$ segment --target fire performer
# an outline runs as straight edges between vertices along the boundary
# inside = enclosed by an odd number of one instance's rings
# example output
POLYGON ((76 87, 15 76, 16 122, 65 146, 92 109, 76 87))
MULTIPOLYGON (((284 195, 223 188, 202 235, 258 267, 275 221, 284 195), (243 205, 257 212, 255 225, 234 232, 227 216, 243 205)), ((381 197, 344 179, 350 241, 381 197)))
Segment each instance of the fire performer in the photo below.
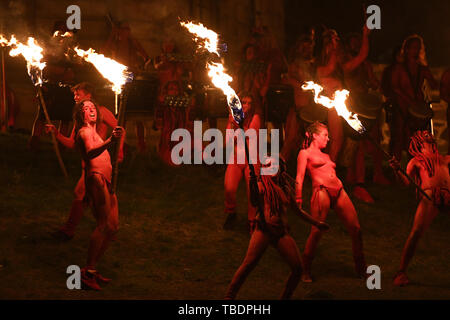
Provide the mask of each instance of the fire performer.
MULTIPOLYGON (((302 194, 304 178, 306 170, 310 173, 313 186, 313 192, 311 200, 311 213, 312 217, 321 221, 325 221, 330 208, 333 208, 344 223, 351 237, 354 262, 357 275, 363 278, 366 274, 366 264, 363 252, 363 247, 362 236, 356 210, 347 194, 343 188, 342 182, 337 178, 335 170, 335 164, 328 155, 320 151, 325 148, 329 140, 327 127, 319 122, 315 122, 307 128, 305 142, 304 140, 303 147, 298 156, 296 184, 296 200, 297 204, 301 209, 302 203, 302 194)), ((303 267, 302 282, 312 282, 311 273, 311 266, 315 251, 319 241, 322 235, 322 231, 313 225, 302 256, 303 267)))
POLYGON ((447 154, 450 155, 450 128, 449 130, 450 122, 450 69, 447 69, 444 73, 441 78, 440 87, 440 93, 441 99, 443 99, 447 104, 447 121, 448 141, 447 139, 448 145, 448 149, 447 154))
MULTIPOLYGON (((353 102, 352 107, 354 112, 367 119, 372 119, 372 125, 369 133, 378 144, 381 139, 380 119, 381 101, 376 95, 370 92, 370 89, 375 90, 379 89, 379 82, 375 77, 371 63, 366 59, 369 51, 368 36, 370 31, 366 27, 362 38, 358 33, 350 34, 347 39, 345 62, 343 65, 345 83, 350 91, 350 97, 353 102)), ((382 168, 382 152, 377 148, 369 140, 358 137, 359 138, 356 142, 356 151, 347 172, 347 182, 355 184, 352 193, 358 199, 365 202, 374 203, 373 199, 365 187, 365 154, 370 153, 373 159, 374 169, 373 182, 382 185, 387 185, 391 183, 384 176, 382 168)), ((352 136, 346 138, 352 140, 352 136)))
MULTIPOLYGON (((64 241, 72 239, 74 236, 75 230, 81 220, 86 204, 83 200, 85 196, 85 190, 84 167, 81 176, 74 190, 74 197, 68 219, 64 225, 52 234, 56 239, 64 240, 64 241)), ((103 106, 98 106, 100 118, 100 121, 96 127, 97 132, 102 139, 105 140, 108 132, 108 128, 115 128, 117 125, 117 121, 112 112, 107 108, 103 106)), ((92 100, 95 95, 95 90, 93 86, 85 81, 76 85, 71 89, 74 95, 74 99, 77 104, 85 100, 92 100)), ((57 130, 55 126, 51 125, 46 125, 46 132, 54 131, 59 142, 66 147, 71 149, 75 147, 75 125, 70 136, 66 137, 57 130)), ((123 149, 121 145, 121 154, 119 157, 120 161, 123 157, 123 149)))
MULTIPOLYGON (((20 111, 20 105, 15 93, 8 85, 7 81, 5 84, 6 107, 7 111, 8 109, 7 120, 4 121, 7 122, 8 129, 11 131, 15 129, 16 121, 18 115, 20 111)), ((1 92, 0 95, 0 99, 2 100, 1 104, 3 104, 3 90, 1 90, 3 83, 4 82, 0 81, 0 88, 1 92)))
POLYGON ((110 138, 104 141, 97 132, 96 126, 100 123, 100 118, 98 108, 96 104, 90 100, 86 100, 76 104, 74 116, 76 144, 80 150, 85 167, 86 199, 91 205, 97 222, 97 226, 91 236, 88 252, 87 262, 86 266, 82 269, 82 282, 88 287, 95 290, 101 289, 97 281, 104 282, 108 282, 111 280, 101 276, 96 269, 96 265, 98 261, 104 253, 118 229, 118 204, 116 195, 110 192, 111 185, 112 169, 111 160, 107 149, 112 143, 116 142, 123 137, 124 131, 123 127, 115 127, 110 138))
POLYGON ((437 89, 437 84, 427 65, 424 42, 422 38, 418 35, 411 35, 404 40, 401 51, 402 63, 397 64, 392 72, 392 84, 395 94, 398 108, 393 110, 393 122, 391 136, 393 140, 392 144, 393 154, 400 162, 402 157, 402 152, 406 147, 411 134, 417 130, 427 129, 429 121, 425 123, 412 114, 419 113, 425 115, 431 111, 425 99, 422 89, 425 79, 433 89, 437 89))
MULTIPOLYGON (((450 212, 450 178, 449 171, 450 155, 443 156, 438 153, 435 138, 427 131, 417 131, 411 138, 409 148, 409 152, 413 157, 409 162, 407 166, 406 173, 420 182, 421 188, 431 197, 432 201, 422 196, 416 211, 414 223, 403 250, 400 266, 399 270, 394 279, 395 286, 404 286, 408 284, 409 280, 406 274, 406 270, 413 256, 419 241, 425 231, 430 225, 441 209, 444 212, 450 212)), ((400 171, 395 170, 404 184, 409 185, 409 181, 400 171)), ((390 162, 391 166, 395 169, 399 168, 399 162, 394 156, 390 162)))
MULTIPOLYGON (((300 280, 301 274, 301 258, 299 250, 295 241, 289 233, 289 227, 287 223, 287 214, 286 210, 288 205, 295 205, 294 193, 286 175, 284 162, 282 162, 279 168, 274 167, 274 175, 260 175, 258 185, 260 201, 263 205, 264 213, 259 212, 254 227, 251 231, 251 237, 246 255, 241 265, 235 273, 227 291, 225 299, 234 299, 246 279, 250 273, 255 267, 269 245, 274 246, 290 267, 291 271, 280 299, 290 299, 300 280), (265 223, 263 223, 260 217, 263 213, 265 223)), ((328 224, 312 219, 307 220, 321 230, 325 231, 329 229, 328 224)), ((268 158, 264 166, 273 166, 273 159, 268 158)))
MULTIPOLYGON (((248 160, 245 156, 245 164, 239 164, 237 162, 238 154, 245 154, 243 148, 238 148, 234 146, 235 150, 234 151, 235 159, 229 159, 225 175, 224 188, 225 186, 225 214, 227 214, 226 220, 223 226, 224 229, 228 229, 233 228, 237 220, 236 205, 236 195, 240 181, 243 175, 245 176, 247 190, 248 208, 248 220, 250 231, 254 228, 256 213, 256 208, 251 204, 250 197, 250 189, 249 185, 250 177, 250 170, 248 164, 248 160)), ((242 103, 242 107, 245 115, 243 126, 243 130, 255 129, 257 137, 261 127, 262 111, 254 104, 254 96, 249 92, 242 92, 239 96, 242 103)), ((233 129, 235 130, 239 128, 234 120, 232 115, 230 113, 227 129, 233 129)), ((254 164, 255 168, 255 172, 257 172, 258 165, 254 164)), ((227 143, 227 145, 231 145, 231 142, 227 143)))

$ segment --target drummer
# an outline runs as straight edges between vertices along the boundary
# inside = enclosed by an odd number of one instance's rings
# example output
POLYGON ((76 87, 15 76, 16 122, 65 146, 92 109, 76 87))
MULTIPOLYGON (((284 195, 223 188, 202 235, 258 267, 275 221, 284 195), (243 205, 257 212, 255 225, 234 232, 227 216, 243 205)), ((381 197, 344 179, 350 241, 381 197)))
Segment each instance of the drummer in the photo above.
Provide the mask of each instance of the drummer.
MULTIPOLYGON (((371 124, 368 129, 369 133, 378 144, 381 139, 380 119, 381 111, 381 101, 375 93, 371 93, 369 89, 376 90, 381 86, 374 74, 371 63, 367 59, 369 49, 368 44, 368 39, 369 31, 366 27, 362 38, 360 33, 352 33, 347 36, 345 57, 343 66, 345 83, 350 92, 350 109, 361 117, 367 119, 371 124)), ((353 196, 362 201, 369 203, 375 202, 372 197, 365 188, 365 162, 364 155, 369 152, 373 158, 374 168, 373 182, 382 185, 387 185, 391 183, 385 178, 382 169, 382 154, 368 139, 361 139, 356 142, 349 141, 350 137, 346 137, 347 141, 356 148, 356 153, 350 153, 346 152, 346 155, 351 154, 350 165, 347 172, 346 182, 354 185, 353 192, 353 196)))
POLYGON ((406 38, 403 42, 401 52, 401 63, 396 64, 392 72, 392 84, 397 104, 397 108, 393 110, 392 129, 391 136, 392 140, 392 153, 401 163, 402 151, 406 149, 412 132, 422 129, 427 129, 418 127, 413 128, 408 125, 414 121, 414 117, 409 114, 412 109, 416 113, 425 113, 430 111, 425 101, 424 95, 421 88, 426 80, 432 89, 437 89, 438 85, 427 65, 425 49, 423 38, 415 34, 406 38))
POLYGON ((287 162, 291 155, 300 145, 303 134, 303 126, 300 113, 303 108, 312 105, 312 97, 310 93, 301 89, 302 84, 307 81, 313 80, 314 68, 314 59, 313 55, 314 47, 314 30, 310 29, 299 37, 295 46, 293 55, 290 62, 286 82, 292 86, 294 90, 295 105, 291 106, 286 119, 285 132, 285 142, 281 150, 281 155, 287 162))

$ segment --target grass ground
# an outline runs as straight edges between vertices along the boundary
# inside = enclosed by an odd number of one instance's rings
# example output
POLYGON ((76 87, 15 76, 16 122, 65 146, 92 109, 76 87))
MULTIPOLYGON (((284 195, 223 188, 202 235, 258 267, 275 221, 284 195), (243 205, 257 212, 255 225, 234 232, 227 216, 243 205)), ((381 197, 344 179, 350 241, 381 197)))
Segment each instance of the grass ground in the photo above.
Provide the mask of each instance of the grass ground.
MULTIPOLYGON (((249 238, 245 223, 246 200, 244 186, 240 187, 238 199, 239 227, 232 231, 223 231, 223 188, 224 166, 186 166, 178 168, 167 168, 153 155, 140 156, 124 164, 119 183, 120 230, 118 237, 98 266, 103 274, 114 279, 100 292, 66 289, 66 267, 73 264, 82 266, 85 262, 89 236, 94 227, 94 220, 90 212, 86 212, 74 239, 65 243, 56 242, 48 234, 65 221, 72 199, 72 191, 80 173, 79 156, 71 152, 62 153, 71 176, 66 182, 62 177, 50 145, 46 142, 38 156, 33 156, 26 148, 27 136, 18 134, 2 134, 0 138, 2 149, 0 159, 0 299, 222 299, 230 280, 245 254, 249 238)), ((382 290, 368 290, 364 282, 356 278, 353 270, 350 239, 334 212, 329 212, 328 221, 332 229, 321 240, 313 267, 313 276, 316 281, 310 284, 300 283, 294 294, 293 299, 450 299, 449 238, 450 221, 448 214, 440 214, 422 240, 408 272, 413 282, 409 287, 399 288, 392 286, 392 278, 398 266, 401 252, 413 220, 416 204, 414 192, 398 186, 382 187, 369 184, 369 190, 377 200, 375 206, 354 201, 362 227, 367 263, 380 266, 382 273, 382 290)), ((269 249, 237 295, 241 299, 277 299, 282 290, 289 270, 273 248, 269 249)), ((289 211, 291 233, 302 251, 310 228, 289 211)), ((310 198, 310 183, 305 189, 305 198, 310 198)))

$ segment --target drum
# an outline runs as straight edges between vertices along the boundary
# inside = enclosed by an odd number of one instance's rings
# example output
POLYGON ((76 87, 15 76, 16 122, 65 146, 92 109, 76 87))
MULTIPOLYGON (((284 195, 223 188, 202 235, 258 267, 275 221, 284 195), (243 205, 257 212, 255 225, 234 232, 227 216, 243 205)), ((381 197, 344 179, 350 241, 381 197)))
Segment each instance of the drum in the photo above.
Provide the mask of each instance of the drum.
POLYGON ((153 113, 155 106, 157 103, 159 84, 158 78, 152 74, 145 74, 135 78, 129 85, 128 91, 128 95, 126 111, 128 113, 153 113))
MULTIPOLYGON (((71 87, 68 85, 60 83, 53 83, 47 82, 42 85, 42 90, 43 96, 47 110, 50 120, 54 120, 71 121, 72 117, 73 110, 75 103, 73 95, 71 91, 71 87)), ((44 119, 43 111, 41 109, 40 114, 41 119, 44 119)))
MULTIPOLYGON (((356 114, 367 132, 371 131, 374 126, 377 125, 379 116, 383 105, 381 96, 373 93, 368 93, 364 94, 350 94, 348 101, 348 108, 352 113, 356 114)), ((356 131, 344 120, 343 121, 345 135, 354 139, 358 139, 362 136, 356 131)))
POLYGON ((266 97, 267 105, 267 121, 278 123, 284 123, 288 114, 290 108, 295 106, 294 93, 294 89, 289 85, 279 84, 281 85, 273 85, 269 87, 267 93, 266 97))
POLYGON ((208 118, 228 118, 229 114, 229 109, 226 96, 224 95, 223 91, 217 88, 209 87, 205 87, 204 98, 203 110, 202 114, 208 118))
POLYGON ((408 125, 412 132, 419 130, 424 130, 429 129, 430 125, 430 121, 433 116, 433 111, 428 103, 422 102, 424 103, 417 103, 409 106, 408 111, 408 125))

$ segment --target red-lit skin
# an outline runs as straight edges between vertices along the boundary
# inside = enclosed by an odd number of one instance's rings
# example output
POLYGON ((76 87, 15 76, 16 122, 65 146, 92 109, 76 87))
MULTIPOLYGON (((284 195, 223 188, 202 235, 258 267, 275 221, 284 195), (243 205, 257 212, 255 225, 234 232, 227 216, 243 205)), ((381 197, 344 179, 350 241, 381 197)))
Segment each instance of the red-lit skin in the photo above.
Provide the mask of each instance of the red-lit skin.
MULTIPOLYGON (((84 167, 84 162, 82 162, 82 174, 76 185, 74 192, 74 197, 69 216, 64 226, 59 229, 71 238, 74 234, 75 230, 82 218, 86 205, 83 201, 85 194, 84 167)), ((99 106, 99 111, 101 115, 102 121, 96 128, 97 132, 102 139, 106 139, 108 128, 115 128, 117 125, 117 120, 109 109, 103 106, 99 106)), ((59 142, 66 147, 73 149, 75 146, 75 129, 73 129, 70 136, 66 137, 59 132, 53 125, 46 125, 46 130, 48 134, 51 130, 56 133, 56 137, 59 142)), ((74 99, 76 103, 78 103, 84 100, 89 100, 92 98, 91 94, 83 90, 76 90, 74 93, 74 99)), ((122 140, 119 153, 119 161, 122 161, 123 157, 123 138, 122 140)))
POLYGON ((287 161, 288 161, 293 151, 300 145, 301 139, 301 121, 298 117, 297 113, 300 112, 301 108, 308 106, 311 102, 311 93, 302 89, 301 86, 307 81, 313 80, 313 56, 314 42, 311 40, 306 40, 301 42, 300 42, 296 50, 297 56, 295 60, 289 65, 289 69, 287 83, 291 85, 294 89, 295 106, 292 106, 289 110, 286 120, 285 129, 285 139, 280 155, 287 161))
MULTIPOLYGON (((440 93, 441 99, 442 99, 447 102, 447 127, 449 127, 450 121, 450 106, 449 108, 450 102, 450 69, 447 69, 444 73, 441 78, 440 87, 440 93)), ((450 155, 450 129, 448 129, 448 149, 447 154, 450 155)))
MULTIPOLYGON (((242 263, 235 273, 226 293, 225 299, 234 299, 242 285, 250 273, 256 266, 270 244, 275 247, 283 259, 290 267, 291 271, 280 298, 283 299, 289 299, 292 295, 300 280, 301 274, 301 256, 295 240, 286 232, 281 236, 274 236, 269 230, 262 230, 259 226, 252 232, 246 255, 242 263)), ((283 208, 280 213, 272 213, 270 204, 268 198, 264 196, 264 187, 259 185, 260 194, 264 197, 264 214, 266 223, 270 223, 281 227, 288 230, 286 209, 289 203, 284 203, 283 208)))
POLYGON ((394 110, 392 129, 391 135, 393 140, 392 143, 392 153, 397 159, 401 159, 402 151, 408 144, 411 133, 408 125, 404 118, 408 116, 408 106, 411 105, 424 102, 424 97, 421 89, 425 79, 433 89, 437 89, 437 84, 428 67, 420 65, 418 61, 420 49, 420 40, 411 40, 405 48, 404 58, 405 62, 396 64, 392 71, 392 86, 397 104, 398 110, 394 110), (414 87, 419 76, 420 70, 419 89, 416 96, 414 87), (409 78, 408 69, 412 77, 412 85, 409 78))
MULTIPOLYGON (((342 187, 341 181, 337 178, 335 170, 335 163, 331 160, 329 155, 320 151, 325 148, 329 140, 327 128, 320 128, 318 133, 313 133, 313 139, 309 147, 300 151, 297 160, 296 193, 296 200, 298 205, 302 207, 302 192, 305 173, 308 170, 313 186, 313 195, 311 201, 311 213, 312 217, 324 222, 330 209, 330 197, 326 190, 314 187, 320 185, 337 189, 342 187)), ((350 199, 344 189, 342 189, 337 199, 334 209, 336 213, 343 222, 349 233, 352 241, 352 247, 355 264, 355 268, 360 277, 365 271, 365 265, 360 227, 356 211, 350 199)), ((314 254, 323 232, 313 225, 302 256, 303 268, 302 281, 307 282, 311 282, 310 268, 314 254)))
MULTIPOLYGON (((438 207, 433 202, 422 196, 417 208, 412 228, 403 249, 399 271, 393 283, 400 286, 408 284, 406 273, 407 268, 416 250, 418 242, 439 212, 438 207)), ((409 176, 414 178, 418 177, 421 182, 420 186, 433 200, 433 189, 440 188, 447 190, 446 197, 447 204, 450 204, 450 178, 449 172, 450 156, 446 156, 438 155, 439 160, 436 166, 434 175, 430 177, 426 169, 416 157, 412 158, 407 165, 406 172, 409 176)), ((425 155, 433 155, 431 144, 425 142, 421 152, 425 155)), ((397 174, 405 185, 410 185, 409 181, 400 171, 395 170, 397 174)), ((400 166, 398 161, 393 158, 390 162, 391 166, 396 169, 400 166)), ((450 212, 450 205, 443 208, 443 212, 450 212)))
MULTIPOLYGON (((187 129, 193 137, 193 122, 190 118, 190 114, 195 105, 194 99, 192 99, 190 105, 186 108, 166 106, 162 105, 163 101, 163 96, 160 96, 160 100, 162 111, 162 125, 158 151, 161 158, 168 165, 174 166, 176 165, 172 162, 171 153, 173 147, 179 143, 175 141, 171 141, 171 136, 173 131, 180 128, 187 129)), ((170 96, 178 96, 180 93, 180 89, 178 84, 174 82, 170 82, 167 86, 164 97, 167 95, 170 96)), ((197 151, 201 153, 201 150, 197 151)))
MULTIPOLYGON (((243 148, 239 148, 239 150, 235 144, 235 151, 234 153, 235 157, 233 163, 229 163, 226 170, 224 183, 225 191, 225 213, 228 214, 235 213, 236 207, 236 195, 240 181, 244 175, 246 181, 246 185, 248 204, 248 219, 251 223, 254 221, 256 214, 256 209, 251 205, 249 183, 250 173, 246 156, 245 159, 245 164, 237 164, 237 153, 245 155, 245 151, 243 148)), ((251 128, 255 130, 257 135, 259 134, 259 130, 261 127, 261 112, 253 104, 252 97, 242 97, 241 102, 245 115, 244 124, 243 126, 245 131, 251 128)), ((230 114, 229 120, 227 125, 227 129, 238 129, 238 127, 230 114)), ((258 164, 254 164, 255 171, 257 174, 259 166, 258 164)), ((225 145, 231 145, 232 141, 227 141, 225 145)))
MULTIPOLYGON (((95 106, 88 100, 82 108, 85 120, 84 125, 79 131, 75 141, 79 147, 86 166, 86 191, 92 203, 92 207, 97 224, 95 229, 91 236, 86 267, 89 270, 95 270, 97 261, 104 253, 113 237, 118 229, 118 206, 116 194, 110 194, 107 183, 111 181, 112 171, 111 160, 107 148, 112 142, 111 137, 104 141, 99 135, 96 130, 96 126, 97 114, 95 106)), ((120 139, 123 135, 124 130, 120 127, 115 127, 112 134, 115 139, 120 139)))
MULTIPOLYGON (((345 81, 350 91, 350 94, 356 96, 363 96, 369 94, 369 88, 377 90, 380 85, 373 72, 372 64, 367 60, 368 46, 368 30, 362 43, 360 37, 355 36, 350 39, 349 50, 346 59, 351 64, 344 64, 344 73, 345 81), (363 49, 363 41, 365 46, 363 49)), ((347 176, 347 182, 360 184, 365 182, 365 154, 370 153, 373 158, 374 166, 374 175, 373 180, 376 182, 387 184, 388 180, 384 176, 382 169, 382 154, 380 150, 373 145, 373 143, 365 139, 358 141, 358 149, 355 155, 355 161, 352 161, 353 165, 348 169, 347 176)), ((379 114, 376 122, 369 133, 376 142, 380 144, 381 136, 381 131, 379 118, 379 114)))

